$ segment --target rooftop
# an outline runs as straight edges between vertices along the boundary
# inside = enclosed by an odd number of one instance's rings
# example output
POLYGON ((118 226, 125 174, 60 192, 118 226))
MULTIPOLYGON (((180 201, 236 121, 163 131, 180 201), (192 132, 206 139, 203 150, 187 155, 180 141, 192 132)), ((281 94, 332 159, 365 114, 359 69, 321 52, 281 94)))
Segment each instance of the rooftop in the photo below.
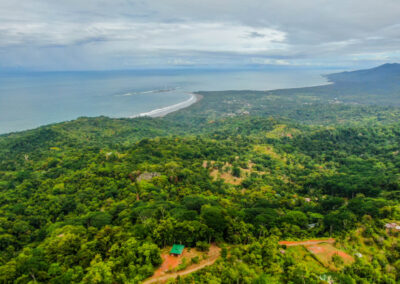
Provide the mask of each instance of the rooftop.
POLYGON ((178 255, 182 254, 184 247, 184 245, 176 244, 174 244, 170 252, 172 254, 178 254, 178 255))

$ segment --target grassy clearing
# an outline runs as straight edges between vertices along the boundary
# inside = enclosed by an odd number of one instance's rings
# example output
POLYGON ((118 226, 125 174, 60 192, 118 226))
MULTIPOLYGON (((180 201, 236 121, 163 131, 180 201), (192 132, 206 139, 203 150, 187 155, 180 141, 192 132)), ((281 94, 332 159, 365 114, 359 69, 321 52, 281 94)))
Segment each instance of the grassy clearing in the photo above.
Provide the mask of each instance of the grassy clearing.
POLYGON ((301 133, 299 130, 293 128, 287 127, 287 126, 283 124, 279 124, 272 130, 266 133, 266 137, 268 138, 275 139, 279 139, 285 137, 293 138, 293 136, 294 136, 301 133))
POLYGON ((258 171, 254 169, 255 164, 250 161, 247 163, 247 167, 245 168, 240 167, 240 177, 235 176, 232 174, 232 170, 233 166, 229 163, 225 163, 221 166, 216 166, 216 161, 203 161, 202 167, 206 168, 209 167, 210 171, 210 175, 215 181, 219 178, 224 180, 224 182, 229 184, 236 185, 240 185, 245 178, 249 176, 252 172, 256 172, 261 175, 266 173, 262 171, 258 171))
POLYGON ((322 266, 320 262, 316 260, 314 256, 302 246, 294 246, 292 247, 288 247, 285 252, 286 253, 294 259, 296 263, 300 263, 301 262, 305 264, 310 270, 318 274, 323 274, 329 271, 326 267, 322 266))
POLYGON ((268 156, 277 161, 284 162, 286 162, 287 158, 275 152, 274 147, 271 145, 255 145, 254 147, 254 151, 259 154, 263 154, 268 156))
POLYGON ((354 262, 354 258, 348 254, 336 248, 331 244, 327 243, 321 243, 321 244, 305 246, 306 249, 315 256, 316 259, 324 266, 332 270, 336 270, 346 265, 350 265, 354 262))

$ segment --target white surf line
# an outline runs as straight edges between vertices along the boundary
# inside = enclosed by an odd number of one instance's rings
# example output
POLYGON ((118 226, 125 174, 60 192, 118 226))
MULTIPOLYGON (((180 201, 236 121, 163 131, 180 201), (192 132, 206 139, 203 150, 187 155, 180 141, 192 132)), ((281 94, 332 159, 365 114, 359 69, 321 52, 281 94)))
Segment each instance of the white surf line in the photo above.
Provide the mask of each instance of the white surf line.
POLYGON ((178 110, 189 106, 196 102, 198 100, 197 99, 196 95, 192 94, 190 94, 191 96, 188 100, 172 105, 162 108, 156 109, 151 111, 138 114, 139 115, 130 116, 130 118, 141 117, 147 116, 152 117, 159 117, 178 110))
POLYGON ((116 96, 120 97, 125 96, 141 95, 145 94, 154 93, 161 93, 174 91, 180 88, 178 87, 173 87, 175 88, 163 89, 156 89, 152 90, 144 91, 128 92, 123 94, 117 94, 116 96))

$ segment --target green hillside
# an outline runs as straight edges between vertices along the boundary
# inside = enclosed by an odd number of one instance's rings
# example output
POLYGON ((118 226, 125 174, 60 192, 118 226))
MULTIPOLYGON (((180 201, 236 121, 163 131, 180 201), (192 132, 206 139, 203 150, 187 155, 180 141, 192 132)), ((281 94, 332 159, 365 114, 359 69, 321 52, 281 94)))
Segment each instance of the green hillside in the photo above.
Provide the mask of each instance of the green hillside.
POLYGON ((138 283, 150 276, 161 263, 160 249, 176 244, 205 249, 211 241, 222 247, 221 258, 211 266, 173 281, 177 283, 326 283, 329 279, 337 283, 394 283, 400 281, 400 232, 384 229, 387 223, 400 223, 400 108, 383 102, 399 99, 398 93, 393 88, 388 92, 380 80, 378 87, 385 91, 372 94, 360 88, 359 80, 355 84, 346 82, 346 92, 336 96, 345 86, 341 83, 321 87, 261 92, 249 91, 201 92, 202 98, 196 105, 161 118, 113 119, 104 117, 94 118, 80 118, 74 121, 51 125, 28 131, 0 136, 0 283, 138 283), (304 240, 328 237, 336 238, 336 247, 354 257, 355 263, 345 266, 339 256, 332 259, 335 269, 324 265, 303 247, 286 248, 278 245, 279 240, 304 240))

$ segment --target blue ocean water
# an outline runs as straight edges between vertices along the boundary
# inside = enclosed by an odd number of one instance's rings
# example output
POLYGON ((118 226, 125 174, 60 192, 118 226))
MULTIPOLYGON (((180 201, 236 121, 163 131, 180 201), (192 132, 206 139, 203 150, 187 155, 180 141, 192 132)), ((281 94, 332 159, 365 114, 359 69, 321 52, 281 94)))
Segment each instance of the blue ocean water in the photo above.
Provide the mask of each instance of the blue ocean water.
POLYGON ((0 133, 5 133, 29 129, 47 124, 75 119, 81 116, 131 117, 157 109, 180 103, 191 98, 190 93, 195 91, 228 90, 265 90, 309 86, 323 84, 327 82, 320 74, 332 73, 326 70, 294 69, 275 69, 273 70, 157 70, 133 71, 81 72, 26 72, 0 73, 0 133))

